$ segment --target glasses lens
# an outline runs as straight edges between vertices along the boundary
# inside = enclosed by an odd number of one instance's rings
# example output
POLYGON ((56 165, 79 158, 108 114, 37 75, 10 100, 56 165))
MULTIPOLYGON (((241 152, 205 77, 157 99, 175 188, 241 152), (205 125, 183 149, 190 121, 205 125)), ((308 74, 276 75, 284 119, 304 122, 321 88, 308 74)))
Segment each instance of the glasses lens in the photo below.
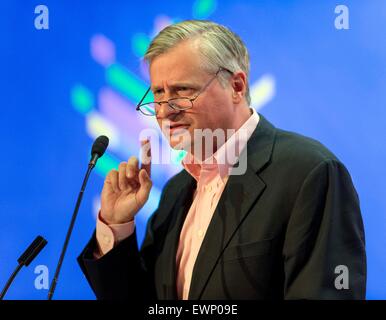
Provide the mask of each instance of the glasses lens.
MULTIPOLYGON (((169 102, 170 107, 174 109, 175 110, 183 110, 188 109, 192 107, 192 103, 190 99, 188 98, 177 98, 173 99, 170 99, 169 102)), ((159 108, 160 108, 160 103, 151 102, 149 103, 141 104, 139 107, 140 111, 145 115, 150 116, 154 116, 156 115, 159 108)))
POLYGON ((169 105, 174 109, 179 110, 183 110, 188 109, 192 107, 192 103, 190 99, 188 98, 178 98, 174 99, 170 99, 169 101, 169 105))
POLYGON ((151 116, 155 116, 156 114, 155 107, 155 103, 147 103, 139 106, 140 111, 145 115, 151 116))

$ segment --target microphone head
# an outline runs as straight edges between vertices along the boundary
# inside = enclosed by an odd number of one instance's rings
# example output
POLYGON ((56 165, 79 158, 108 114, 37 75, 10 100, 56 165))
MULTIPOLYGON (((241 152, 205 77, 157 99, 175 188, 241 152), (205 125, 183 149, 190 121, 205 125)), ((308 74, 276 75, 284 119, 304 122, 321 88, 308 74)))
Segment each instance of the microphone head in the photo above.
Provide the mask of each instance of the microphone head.
POLYGON ((99 158, 104 154, 106 150, 109 143, 109 141, 108 137, 102 135, 98 137, 93 144, 91 152, 91 155, 97 154, 99 158))
POLYGON ((40 252, 45 246, 48 242, 41 236, 37 236, 35 239, 21 256, 19 257, 18 262, 21 266, 22 265, 28 266, 40 252))

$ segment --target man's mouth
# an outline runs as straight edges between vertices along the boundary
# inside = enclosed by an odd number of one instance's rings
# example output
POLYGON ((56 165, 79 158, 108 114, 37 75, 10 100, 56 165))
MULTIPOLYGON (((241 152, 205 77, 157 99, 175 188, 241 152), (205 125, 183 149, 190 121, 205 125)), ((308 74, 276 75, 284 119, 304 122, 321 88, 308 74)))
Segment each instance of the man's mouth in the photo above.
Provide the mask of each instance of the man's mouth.
POLYGON ((190 125, 182 124, 173 124, 175 125, 171 125, 169 129, 171 134, 174 134, 180 132, 182 130, 186 130, 189 126, 190 125))

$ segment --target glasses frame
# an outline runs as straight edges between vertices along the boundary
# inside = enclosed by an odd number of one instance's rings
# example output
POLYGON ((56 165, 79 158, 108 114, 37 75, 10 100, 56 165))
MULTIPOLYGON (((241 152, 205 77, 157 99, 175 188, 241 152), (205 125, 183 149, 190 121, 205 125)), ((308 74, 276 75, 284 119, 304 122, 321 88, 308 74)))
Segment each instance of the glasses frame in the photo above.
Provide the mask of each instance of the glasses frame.
POLYGON ((149 102, 142 104, 143 101, 151 89, 151 87, 148 88, 144 95, 139 102, 136 107, 136 111, 140 111, 143 115, 148 116, 156 116, 157 114, 152 115, 145 113, 144 112, 141 108, 142 107, 151 104, 159 104, 160 106, 164 103, 168 104, 171 109, 178 111, 182 111, 190 109, 193 107, 193 103, 200 95, 200 94, 204 92, 218 75, 221 71, 225 71, 231 73, 229 74, 233 75, 233 72, 226 68, 220 67, 214 75, 207 83, 207 84, 200 89, 198 93, 195 94, 192 98, 186 97, 171 98, 167 100, 149 102), (187 108, 179 108, 174 103, 173 105, 173 100, 179 100, 181 99, 185 99, 191 102, 191 106, 187 108))

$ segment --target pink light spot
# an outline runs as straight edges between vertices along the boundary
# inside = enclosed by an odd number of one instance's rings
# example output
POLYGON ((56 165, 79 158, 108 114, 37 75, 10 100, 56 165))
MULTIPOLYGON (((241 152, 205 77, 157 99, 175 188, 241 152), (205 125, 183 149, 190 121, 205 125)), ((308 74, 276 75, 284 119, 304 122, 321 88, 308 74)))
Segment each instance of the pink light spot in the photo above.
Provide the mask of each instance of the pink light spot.
POLYGON ((102 65, 106 67, 111 64, 114 63, 115 59, 115 46, 113 42, 102 34, 96 34, 98 35, 94 35, 91 39, 90 45, 91 55, 94 59, 96 61, 102 65))
POLYGON ((134 106, 127 100, 107 87, 102 87, 99 92, 98 99, 100 111, 111 121, 118 127, 120 132, 124 135, 138 135, 143 128, 138 120, 139 115, 134 106))

